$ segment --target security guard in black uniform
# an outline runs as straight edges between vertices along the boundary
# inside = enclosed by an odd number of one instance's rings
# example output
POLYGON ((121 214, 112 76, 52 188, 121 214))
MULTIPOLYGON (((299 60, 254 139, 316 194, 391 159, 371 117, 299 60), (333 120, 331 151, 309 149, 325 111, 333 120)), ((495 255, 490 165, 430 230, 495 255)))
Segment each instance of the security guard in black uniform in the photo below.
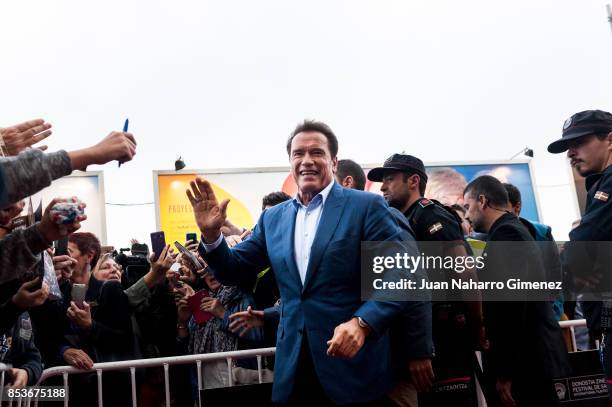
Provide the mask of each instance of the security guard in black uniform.
MULTIPOLYGON (((368 172, 368 179, 375 182, 382 182, 381 190, 388 204, 404 213, 415 233, 417 242, 424 253, 428 256, 467 256, 469 248, 464 238, 460 220, 455 212, 435 201, 423 197, 427 180, 427 176, 422 160, 409 155, 394 154, 385 161, 382 167, 374 168, 368 172), (427 242, 445 242, 436 245, 427 242)), ((482 324, 479 298, 471 297, 470 302, 440 301, 433 303, 433 336, 435 356, 433 363, 437 384, 450 380, 455 384, 458 377, 472 377, 472 362, 474 347, 482 324)), ((421 404, 441 405, 449 402, 454 405, 475 405, 473 394, 468 393, 463 404, 455 394, 440 392, 433 392, 420 399, 421 404), (451 398, 443 400, 446 396, 451 398)), ((441 270, 437 277, 432 275, 432 270, 428 270, 429 278, 438 278, 448 271, 441 270)), ((472 271, 468 270, 462 275, 466 278, 476 278, 472 271)), ((448 278, 447 274, 441 278, 448 278)))
POLYGON ((570 241, 565 246, 562 256, 562 263, 565 272, 571 273, 589 301, 583 302, 583 307, 590 335, 597 337, 603 332, 604 338, 604 368, 608 381, 608 393, 612 401, 612 339, 612 242, 612 180, 612 114, 599 110, 590 110, 577 113, 565 121, 561 138, 547 146, 550 153, 561 153, 566 151, 571 164, 581 176, 586 177, 587 198, 585 212, 578 226, 569 233, 570 241))

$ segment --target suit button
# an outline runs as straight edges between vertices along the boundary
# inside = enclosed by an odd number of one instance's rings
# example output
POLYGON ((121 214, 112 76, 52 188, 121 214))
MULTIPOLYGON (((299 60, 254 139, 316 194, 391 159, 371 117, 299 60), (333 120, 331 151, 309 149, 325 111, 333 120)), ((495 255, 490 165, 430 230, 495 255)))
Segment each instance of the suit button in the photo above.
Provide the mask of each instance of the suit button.
POLYGON ((298 334, 302 335, 303 333, 303 329, 299 328, 301 329, 298 329, 298 334))

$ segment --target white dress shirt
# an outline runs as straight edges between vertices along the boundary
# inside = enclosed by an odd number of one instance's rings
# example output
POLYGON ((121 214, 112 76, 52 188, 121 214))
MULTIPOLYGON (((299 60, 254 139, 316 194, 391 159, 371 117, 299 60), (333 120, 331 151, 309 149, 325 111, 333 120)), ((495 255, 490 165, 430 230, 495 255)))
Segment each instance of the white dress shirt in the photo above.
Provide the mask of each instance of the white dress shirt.
MULTIPOLYGON (((311 249, 321 217, 326 200, 335 182, 333 179, 328 185, 311 200, 307 207, 302 203, 297 195, 292 201, 297 211, 295 222, 294 243, 294 257, 298 270, 302 284, 304 284, 310 256, 311 249)), ((219 246, 223 238, 222 234, 214 243, 208 244, 203 241, 202 242, 206 252, 210 252, 219 246)))
POLYGON ((312 244, 314 240, 324 206, 330 191, 333 186, 334 180, 320 192, 309 202, 308 206, 304 206, 297 196, 292 201, 297 210, 295 223, 294 242, 294 257, 298 270, 302 284, 304 284, 309 261, 312 244))

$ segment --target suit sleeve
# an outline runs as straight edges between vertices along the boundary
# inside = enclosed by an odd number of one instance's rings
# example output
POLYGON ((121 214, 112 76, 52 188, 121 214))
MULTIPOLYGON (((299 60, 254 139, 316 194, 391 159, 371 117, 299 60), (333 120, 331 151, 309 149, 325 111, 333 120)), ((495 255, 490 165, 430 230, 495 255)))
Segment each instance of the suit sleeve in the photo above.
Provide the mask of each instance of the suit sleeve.
MULTIPOLYGON (((370 202, 365 218, 362 234, 362 241, 377 241, 398 242, 398 244, 391 246, 401 247, 402 233, 397 223, 387 208, 387 206, 382 197, 378 196, 374 196, 370 202)), ((355 312, 354 316, 362 318, 370 327, 375 335, 383 335, 390 326, 392 322, 406 311, 410 304, 404 301, 384 301, 368 300, 355 312)), ((390 274, 394 276, 394 271, 390 270, 390 274)))
POLYGON ((252 233, 248 239, 230 249, 223 238, 220 244, 213 250, 207 251, 201 242, 198 249, 200 254, 212 269, 216 279, 224 285, 235 286, 245 286, 254 281, 254 278, 258 272, 270 266, 267 251, 263 222, 266 211, 264 211, 252 233))
POLYGON ((432 331, 432 307, 430 302, 426 301, 411 301, 407 303, 407 308, 399 321, 398 327, 399 333, 403 343, 401 345, 404 349, 404 354, 407 360, 412 360, 432 357, 434 353, 432 331))
POLYGON ((268 325, 278 326, 280 321, 280 307, 279 305, 275 305, 271 307, 269 307, 264 309, 264 322, 267 326, 268 325))

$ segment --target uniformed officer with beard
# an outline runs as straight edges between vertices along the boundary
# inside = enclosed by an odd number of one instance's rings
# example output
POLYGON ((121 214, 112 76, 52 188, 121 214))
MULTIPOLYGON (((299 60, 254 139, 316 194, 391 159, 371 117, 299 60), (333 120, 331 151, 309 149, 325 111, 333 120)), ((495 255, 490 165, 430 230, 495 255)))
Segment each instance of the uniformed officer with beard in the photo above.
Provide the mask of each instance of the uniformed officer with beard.
POLYGON ((585 183, 587 195, 585 212, 578 226, 569 233, 570 241, 565 246, 562 256, 562 264, 565 271, 572 274, 588 301, 582 303, 590 335, 596 340, 602 332, 604 336, 604 368, 608 381, 609 396, 612 401, 612 355, 610 351, 612 344, 612 266, 611 256, 612 250, 609 242, 612 238, 612 168, 612 114, 599 110, 587 110, 575 114, 565 121, 562 132, 562 138, 548 145, 548 151, 555 154, 567 151, 571 166, 581 175, 586 178, 585 183))

